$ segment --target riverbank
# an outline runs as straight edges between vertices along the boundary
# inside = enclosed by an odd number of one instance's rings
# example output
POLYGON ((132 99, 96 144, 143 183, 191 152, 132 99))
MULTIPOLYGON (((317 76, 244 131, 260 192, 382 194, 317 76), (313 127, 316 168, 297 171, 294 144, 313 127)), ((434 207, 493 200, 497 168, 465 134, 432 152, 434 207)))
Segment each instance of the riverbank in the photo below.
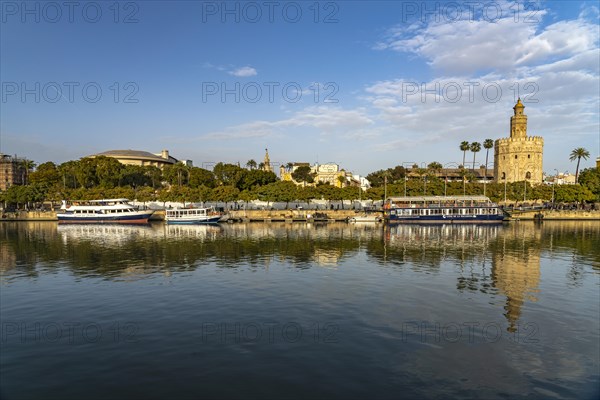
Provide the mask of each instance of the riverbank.
POLYGON ((516 220, 596 220, 600 221, 600 211, 596 210, 591 211, 583 210, 534 210, 530 211, 513 212, 511 219, 516 220))
MULTIPOLYGON (((352 210, 325 210, 321 211, 305 210, 234 210, 228 211, 229 218, 236 222, 295 222, 318 221, 346 221, 362 213, 352 210)), ((542 220, 595 220, 600 221, 600 211, 572 210, 536 210, 534 211, 519 211, 512 214, 512 220, 533 220, 540 219, 539 215, 543 216, 542 220)), ((1 221, 57 221, 56 211, 18 211, 16 212, 6 212, 1 215, 1 221)), ((151 218, 152 221, 160 221, 164 220, 164 210, 157 210, 151 218)), ((373 215, 383 216, 381 212, 374 212, 373 215)))

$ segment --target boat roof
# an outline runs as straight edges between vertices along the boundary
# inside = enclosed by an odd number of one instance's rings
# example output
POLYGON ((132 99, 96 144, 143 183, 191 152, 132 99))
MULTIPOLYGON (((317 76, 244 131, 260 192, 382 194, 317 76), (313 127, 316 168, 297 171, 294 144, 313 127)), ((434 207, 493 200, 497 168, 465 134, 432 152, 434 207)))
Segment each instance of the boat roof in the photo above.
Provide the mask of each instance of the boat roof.
POLYGON ((488 197, 480 195, 476 195, 474 196, 416 196, 388 197, 388 200, 397 202, 402 201, 406 202, 445 201, 491 201, 488 197))
POLYGON ((118 198, 116 199, 109 199, 89 200, 69 200, 69 202, 95 203, 112 202, 127 202, 130 200, 126 198, 118 198))

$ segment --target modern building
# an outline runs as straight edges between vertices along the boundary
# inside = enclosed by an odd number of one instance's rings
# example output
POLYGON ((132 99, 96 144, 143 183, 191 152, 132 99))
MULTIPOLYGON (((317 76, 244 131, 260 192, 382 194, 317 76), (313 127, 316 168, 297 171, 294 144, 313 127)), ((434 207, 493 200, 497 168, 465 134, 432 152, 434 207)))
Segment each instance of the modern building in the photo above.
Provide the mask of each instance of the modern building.
POLYGON ((497 182, 516 182, 525 180, 533 184, 541 184, 543 179, 543 148, 544 142, 542 137, 538 136, 527 136, 527 117, 523 112, 525 107, 519 98, 513 109, 515 114, 511 117, 510 126, 510 137, 496 140, 494 148, 494 177, 497 182))
POLYGON ((22 185, 26 183, 27 175, 28 172, 25 165, 26 159, 0 153, 0 190, 6 190, 10 187, 16 185, 22 185))
POLYGON ((159 153, 155 154, 149 152, 137 150, 111 150, 89 156, 90 157, 105 156, 114 158, 123 164, 127 165, 150 166, 155 166, 161 169, 168 165, 176 164, 179 160, 169 155, 169 150, 163 150, 159 153))

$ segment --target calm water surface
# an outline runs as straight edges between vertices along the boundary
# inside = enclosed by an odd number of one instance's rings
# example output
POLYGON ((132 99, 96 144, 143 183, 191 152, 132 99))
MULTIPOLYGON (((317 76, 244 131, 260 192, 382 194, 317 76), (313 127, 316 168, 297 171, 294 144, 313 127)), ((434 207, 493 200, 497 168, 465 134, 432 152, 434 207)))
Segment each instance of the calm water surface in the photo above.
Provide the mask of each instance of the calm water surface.
POLYGON ((0 359, 0 395, 1 399, 164 398, 498 398, 596 398, 600 390, 600 222, 545 222, 540 224, 518 222, 499 226, 398 226, 331 224, 241 224, 218 226, 58 226, 54 223, 0 223, 0 319, 2 331, 0 359))

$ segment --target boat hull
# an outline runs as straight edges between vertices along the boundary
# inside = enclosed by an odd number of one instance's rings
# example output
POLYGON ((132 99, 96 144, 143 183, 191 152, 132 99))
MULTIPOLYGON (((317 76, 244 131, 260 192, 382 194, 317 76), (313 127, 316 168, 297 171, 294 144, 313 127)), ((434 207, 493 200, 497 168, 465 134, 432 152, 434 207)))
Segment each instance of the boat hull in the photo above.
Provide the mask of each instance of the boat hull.
POLYGON ((165 219, 166 223, 172 225, 186 225, 209 224, 214 224, 218 223, 222 216, 218 215, 219 216, 213 216, 206 218, 183 219, 165 219))
POLYGON ((89 224, 106 223, 141 224, 147 224, 153 212, 149 212, 145 213, 137 213, 130 215, 91 215, 87 216, 83 215, 61 214, 57 214, 59 224, 60 223, 91 223, 89 224))
POLYGON ((429 215, 407 216, 390 215, 388 218, 388 223, 502 223, 504 219, 504 215, 492 215, 489 214, 485 215, 429 215))

